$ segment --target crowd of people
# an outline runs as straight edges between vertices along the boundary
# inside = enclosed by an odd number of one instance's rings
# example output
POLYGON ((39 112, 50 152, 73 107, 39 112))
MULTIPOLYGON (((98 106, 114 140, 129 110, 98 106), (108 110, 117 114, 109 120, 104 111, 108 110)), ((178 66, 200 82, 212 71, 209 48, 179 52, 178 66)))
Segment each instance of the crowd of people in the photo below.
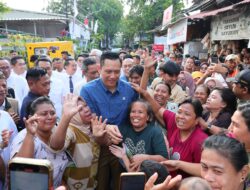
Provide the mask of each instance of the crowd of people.
POLYGON ((19 157, 49 160, 53 166, 53 181, 54 189, 63 186, 72 190, 118 190, 121 172, 145 172, 147 181, 145 185, 145 190, 164 190, 168 189, 193 190, 208 190, 212 189, 229 190, 242 190, 250 188, 250 84, 250 50, 244 47, 240 53, 236 54, 230 49, 225 50, 210 55, 208 60, 200 60, 195 57, 170 52, 162 53, 151 52, 146 48, 141 48, 134 50, 122 50, 118 53, 94 49, 87 53, 80 54, 75 59, 67 51, 63 51, 61 57, 51 59, 48 55, 32 56, 35 67, 27 69, 25 58, 12 51, 9 57, 0 57, 0 154, 0 189, 8 188, 8 162, 15 157, 19 157))

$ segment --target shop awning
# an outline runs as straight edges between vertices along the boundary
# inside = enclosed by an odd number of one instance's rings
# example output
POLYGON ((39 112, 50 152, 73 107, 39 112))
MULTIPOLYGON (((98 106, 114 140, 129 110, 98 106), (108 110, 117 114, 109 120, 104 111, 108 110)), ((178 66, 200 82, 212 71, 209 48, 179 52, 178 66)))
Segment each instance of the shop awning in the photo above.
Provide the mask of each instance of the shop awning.
POLYGON ((218 9, 210 11, 203 12, 193 15, 192 15, 187 18, 192 19, 202 19, 206 17, 214 16, 220 13, 231 10, 237 7, 237 6, 245 4, 250 3, 250 0, 244 0, 240 2, 233 5, 232 5, 218 9))

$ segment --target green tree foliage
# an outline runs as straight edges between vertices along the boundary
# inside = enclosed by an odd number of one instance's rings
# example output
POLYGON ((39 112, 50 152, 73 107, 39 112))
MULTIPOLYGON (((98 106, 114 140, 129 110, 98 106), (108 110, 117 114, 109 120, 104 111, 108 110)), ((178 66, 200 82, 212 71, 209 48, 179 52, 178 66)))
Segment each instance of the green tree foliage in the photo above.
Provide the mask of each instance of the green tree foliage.
POLYGON ((174 9, 173 13, 173 17, 176 18, 177 13, 183 8, 183 4, 178 0, 123 0, 123 3, 125 3, 129 4, 131 8, 129 14, 123 20, 122 24, 123 24, 121 28, 125 38, 129 40, 133 38, 135 34, 141 31, 144 32, 150 30, 151 30, 162 24, 163 13, 166 8, 173 4, 174 9))
MULTIPOLYGON (((89 24, 90 22, 98 20, 98 33, 100 34, 94 35, 93 36, 93 37, 97 36, 102 36, 104 40, 106 40, 107 43, 109 38, 112 42, 112 40, 117 32, 118 31, 123 14, 123 8, 121 2, 118 0, 107 0, 103 1, 99 0, 78 0, 77 3, 79 15, 78 13, 77 18, 78 19, 83 22, 83 20, 87 17, 89 20, 89 24)), ((47 9, 50 12, 58 13, 63 14, 73 15, 73 0, 51 0, 47 9)), ((99 37, 95 39, 100 41, 99 37)))
POLYGON ((1 14, 10 10, 11 9, 4 4, 5 3, 0 2, 0 14, 1 14))

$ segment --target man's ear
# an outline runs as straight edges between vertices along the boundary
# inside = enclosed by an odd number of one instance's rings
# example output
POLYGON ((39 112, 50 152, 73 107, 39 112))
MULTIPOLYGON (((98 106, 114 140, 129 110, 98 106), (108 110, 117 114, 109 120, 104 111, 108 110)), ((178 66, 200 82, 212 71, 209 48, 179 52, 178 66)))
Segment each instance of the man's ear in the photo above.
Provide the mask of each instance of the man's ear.
POLYGON ((243 88, 242 89, 242 93, 244 94, 248 94, 248 89, 249 88, 245 87, 243 88))
POLYGON ((28 79, 27 82, 30 89, 34 84, 34 80, 28 79))

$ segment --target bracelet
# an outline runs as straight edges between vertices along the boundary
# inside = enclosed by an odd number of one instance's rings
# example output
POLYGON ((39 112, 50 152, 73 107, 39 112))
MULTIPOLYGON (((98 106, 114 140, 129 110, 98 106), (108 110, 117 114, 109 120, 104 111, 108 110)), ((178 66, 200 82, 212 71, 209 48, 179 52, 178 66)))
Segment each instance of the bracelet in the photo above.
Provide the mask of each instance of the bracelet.
POLYGON ((210 129, 212 128, 212 124, 210 122, 207 126, 207 129, 211 130, 210 129))

